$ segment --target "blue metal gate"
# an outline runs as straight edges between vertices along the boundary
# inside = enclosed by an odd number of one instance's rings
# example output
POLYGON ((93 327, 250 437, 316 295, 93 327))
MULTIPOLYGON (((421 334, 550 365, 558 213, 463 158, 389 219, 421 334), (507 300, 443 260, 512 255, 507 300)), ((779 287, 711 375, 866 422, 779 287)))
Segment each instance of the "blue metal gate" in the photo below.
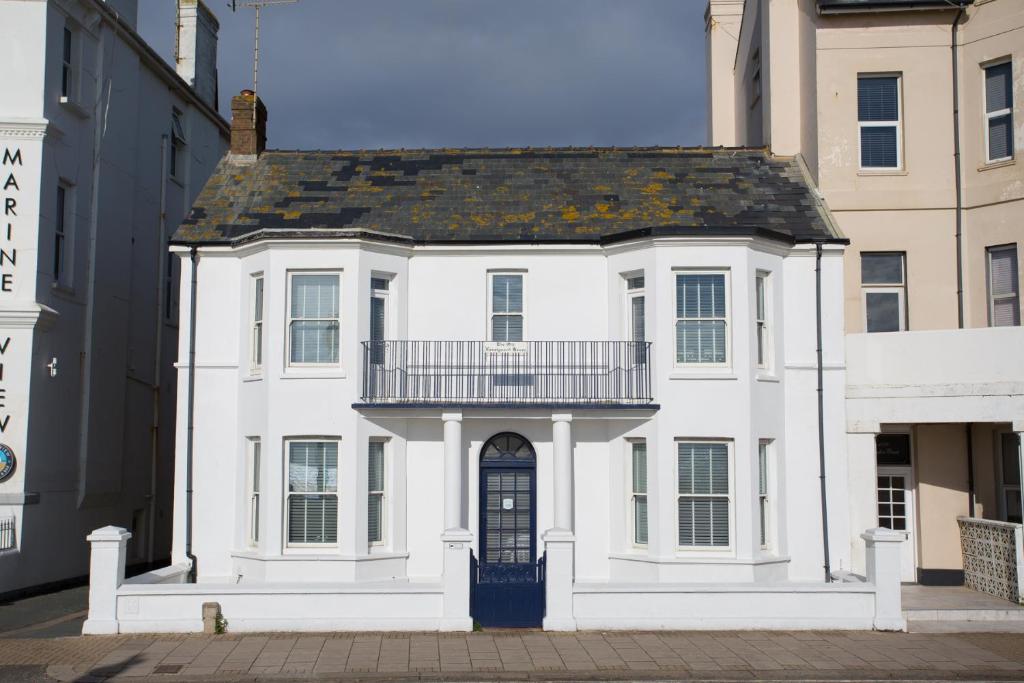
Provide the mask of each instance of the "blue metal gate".
POLYGON ((480 557, 471 556, 471 615, 481 626, 502 627, 535 627, 541 625, 544 612, 544 558, 537 558, 535 470, 536 459, 533 447, 524 437, 510 433, 501 433, 491 438, 481 450, 480 477, 480 557))

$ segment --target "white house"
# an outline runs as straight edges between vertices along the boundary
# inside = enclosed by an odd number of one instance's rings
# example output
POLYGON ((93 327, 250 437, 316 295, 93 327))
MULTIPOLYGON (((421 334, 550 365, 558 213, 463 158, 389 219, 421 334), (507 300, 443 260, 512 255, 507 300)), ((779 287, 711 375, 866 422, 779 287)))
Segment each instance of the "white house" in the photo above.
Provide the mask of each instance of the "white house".
POLYGON ((248 91, 233 99, 232 146, 172 241, 182 263, 173 567, 125 582, 119 570, 126 533, 113 527, 94 532, 92 603, 87 633, 199 630, 203 603, 217 603, 231 630, 469 629, 473 624, 548 628, 902 628, 897 571, 898 542, 886 531, 868 533, 869 580, 835 584, 825 576, 850 564, 843 393, 842 264, 844 242, 798 161, 752 149, 551 149, 294 152, 264 151, 265 110, 248 91))
POLYGON ((88 572, 89 546, 81 540, 86 532, 111 521, 133 530, 127 563, 147 564, 169 557, 172 508, 175 386, 173 368, 177 341, 178 263, 167 256, 167 242, 228 145, 228 125, 216 112, 216 21, 200 2, 183 2, 180 56, 200 55, 175 69, 162 61, 135 31, 135 0, 0 0, 0 63, 4 64, 0 103, 0 469, 0 594, 82 577, 88 572))

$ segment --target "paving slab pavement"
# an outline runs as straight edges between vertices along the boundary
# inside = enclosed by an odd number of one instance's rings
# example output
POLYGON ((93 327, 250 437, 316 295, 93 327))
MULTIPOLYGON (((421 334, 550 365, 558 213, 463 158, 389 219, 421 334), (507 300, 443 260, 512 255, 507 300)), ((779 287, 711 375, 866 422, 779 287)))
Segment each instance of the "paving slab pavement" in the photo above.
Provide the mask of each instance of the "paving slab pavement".
POLYGON ((175 635, 5 639, 0 647, 0 681, 44 680, 86 683, 93 681, 242 681, 327 679, 345 681, 446 680, 1024 680, 1024 634, 905 634, 858 632, 616 632, 547 633, 536 631, 490 631, 470 634, 403 633, 305 634, 226 634, 218 636, 175 635))

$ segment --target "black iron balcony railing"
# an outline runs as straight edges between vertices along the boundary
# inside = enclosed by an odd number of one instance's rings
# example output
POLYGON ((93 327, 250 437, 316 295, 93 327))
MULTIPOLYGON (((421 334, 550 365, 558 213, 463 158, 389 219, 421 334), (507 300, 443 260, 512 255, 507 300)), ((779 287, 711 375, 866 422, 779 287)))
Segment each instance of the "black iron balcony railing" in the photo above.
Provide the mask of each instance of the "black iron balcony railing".
POLYGON ((547 341, 513 342, 388 340, 363 342, 363 371, 362 402, 369 404, 450 404, 454 405, 503 404, 643 405, 652 402, 649 342, 588 341, 547 341))

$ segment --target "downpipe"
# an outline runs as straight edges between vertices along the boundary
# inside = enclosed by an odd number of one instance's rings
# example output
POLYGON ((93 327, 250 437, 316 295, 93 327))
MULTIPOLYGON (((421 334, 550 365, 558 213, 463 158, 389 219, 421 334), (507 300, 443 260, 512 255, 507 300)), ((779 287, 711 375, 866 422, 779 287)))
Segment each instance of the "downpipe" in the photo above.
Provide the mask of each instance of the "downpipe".
POLYGON ((186 462, 186 499, 185 522, 185 556, 190 561, 189 578, 190 583, 195 583, 197 579, 197 558, 192 552, 193 528, 193 472, 194 442, 195 374, 197 303, 197 269, 199 258, 197 246, 190 249, 191 269, 190 315, 188 370, 187 425, 186 462))
POLYGON ((958 3, 959 8, 951 27, 952 82, 954 145, 955 210, 956 271, 957 285, 958 328, 963 329, 965 325, 964 314, 963 275, 962 190, 961 158, 960 139, 958 50, 957 44, 958 25, 965 12, 963 3, 958 3))
POLYGON ((156 292, 155 354, 154 358, 152 392, 152 407, 150 477, 147 534, 147 562, 151 567, 155 560, 155 539, 157 496, 160 425, 160 398, 162 359, 162 339, 164 320, 163 308, 165 276, 164 265, 166 261, 164 257, 166 225, 168 150, 168 137, 164 134, 161 138, 161 151, 160 155, 161 177, 157 249, 157 269, 158 279, 156 292))
POLYGON ((821 508, 825 583, 832 582, 830 559, 830 552, 826 476, 826 466, 824 420, 823 365, 822 301, 822 281, 821 268, 823 249, 821 242, 816 242, 815 247, 816 316, 817 394, 820 494, 821 508))

